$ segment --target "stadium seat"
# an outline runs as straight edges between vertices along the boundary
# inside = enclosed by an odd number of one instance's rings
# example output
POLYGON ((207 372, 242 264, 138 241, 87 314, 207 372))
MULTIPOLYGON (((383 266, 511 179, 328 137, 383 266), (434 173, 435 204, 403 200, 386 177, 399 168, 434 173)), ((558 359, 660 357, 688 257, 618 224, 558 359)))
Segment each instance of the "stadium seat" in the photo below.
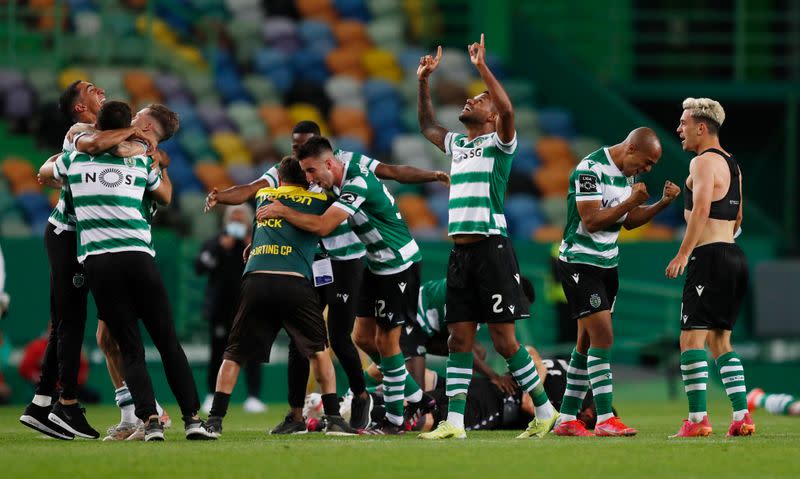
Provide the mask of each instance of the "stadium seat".
POLYGON ((326 65, 331 73, 335 75, 338 74, 349 76, 360 80, 366 78, 366 74, 360 57, 365 49, 363 46, 348 46, 346 47, 340 47, 329 52, 325 59, 326 65))
POLYGON ((307 20, 302 21, 298 26, 298 32, 306 46, 322 41, 327 42, 334 42, 334 37, 330 25, 324 22, 316 20, 307 20))
POLYGON ((371 44, 366 28, 362 22, 355 20, 342 20, 333 24, 333 34, 338 43, 343 46, 360 46, 368 49, 371 44))
POLYGON ((571 166, 575 163, 571 148, 568 142, 562 138, 554 137, 543 137, 536 143, 536 153, 543 163, 547 165, 554 164, 566 164, 571 166))
POLYGON ((270 132, 274 135, 279 135, 290 134, 294 124, 288 112, 283 106, 275 104, 261 105, 258 111, 262 120, 267 126, 270 132))
POLYGON ((232 182, 223 166, 216 163, 198 163, 195 167, 195 174, 200 181, 206 188, 208 190, 215 187, 222 189, 233 186, 233 182, 232 182))
POLYGON ((328 131, 327 124, 322 114, 314 105, 299 103, 291 105, 288 109, 288 113, 292 124, 293 125, 301 121, 308 120, 316 122, 323 131, 328 131))
POLYGON ((244 76, 243 84, 252 97, 260 104, 265 103, 275 103, 279 101, 279 95, 269 79, 263 76, 253 74, 244 76))
POLYGON ((295 5, 301 16, 307 19, 312 19, 329 23, 338 17, 337 13, 331 0, 296 0, 295 5))

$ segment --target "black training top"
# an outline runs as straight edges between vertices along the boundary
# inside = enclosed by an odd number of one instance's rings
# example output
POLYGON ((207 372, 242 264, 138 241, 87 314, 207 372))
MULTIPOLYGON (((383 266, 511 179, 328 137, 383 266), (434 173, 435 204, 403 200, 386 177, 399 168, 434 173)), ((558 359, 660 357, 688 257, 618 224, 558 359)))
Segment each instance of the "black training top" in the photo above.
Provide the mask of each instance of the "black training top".
MULTIPOLYGON (((711 148, 702 152, 701 155, 707 152, 711 152, 716 153, 726 160, 730 171, 730 183, 729 188, 725 196, 719 200, 712 202, 710 206, 709 218, 715 219, 732 221, 737 219, 741 197, 739 178, 740 168, 732 155, 727 155, 718 149, 711 148)), ((687 184, 684 199, 684 209, 690 211, 693 209, 693 204, 692 191, 687 184)))

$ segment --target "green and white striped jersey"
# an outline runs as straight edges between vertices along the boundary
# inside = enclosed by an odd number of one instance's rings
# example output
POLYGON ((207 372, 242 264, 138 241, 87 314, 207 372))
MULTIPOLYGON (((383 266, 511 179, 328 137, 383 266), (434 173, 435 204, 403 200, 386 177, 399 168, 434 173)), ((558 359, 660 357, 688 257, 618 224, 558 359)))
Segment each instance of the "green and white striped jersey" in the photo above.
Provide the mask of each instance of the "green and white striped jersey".
MULTIPOLYGON (((68 184, 64 182, 61 188, 58 202, 54 209, 50 215, 48 221, 58 229, 69 231, 75 231, 76 227, 76 221, 74 209, 72 202, 72 196, 68 184)), ((62 153, 68 153, 76 151, 76 145, 77 139, 82 135, 76 134, 71 139, 68 132, 64 139, 62 147, 62 153)))
MULTIPOLYGON (((324 249, 328 254, 332 260, 347 260, 361 258, 366 254, 366 249, 364 245, 354 233, 346 220, 325 237, 321 238, 321 242, 324 249)), ((343 163, 353 160, 367 167, 370 171, 374 172, 380 162, 361 154, 336 149, 334 152, 334 157, 343 163)), ((270 187, 277 188, 279 183, 277 167, 273 166, 260 177, 269 183, 270 187)))
MULTIPOLYGON (((48 221, 58 229, 69 231, 76 231, 76 221, 74 207, 72 201, 72 194, 68 186, 65 182, 60 189, 59 200, 50 215, 48 221)), ((93 126, 89 124, 78 124, 73 127, 78 127, 76 132, 70 137, 71 131, 65 136, 62 147, 62 153, 69 153, 77 150, 76 143, 81 136, 93 133, 95 130, 93 126)), ((146 194, 143 204, 146 220, 150 223, 156 211, 156 203, 146 194)))
POLYGON ((618 266, 618 250, 617 241, 620 230, 627 216, 627 213, 614 224, 600 231, 590 233, 583 224, 577 209, 577 201, 601 201, 602 208, 613 207, 626 200, 631 194, 632 177, 626 177, 613 162, 606 147, 592 153, 582 160, 571 173, 569 190, 567 199, 568 212, 567 223, 559 252, 559 259, 569 263, 580 263, 605 268, 612 268, 618 266))
POLYGON ((407 226, 400 214, 393 197, 385 186, 375 175, 368 166, 359 162, 355 155, 343 165, 345 169, 341 184, 332 188, 339 198, 331 207, 338 207, 349 214, 348 222, 354 233, 366 247, 367 267, 376 275, 390 275, 403 271, 416 262, 421 261, 421 254, 418 245, 411 236, 407 226))
POLYGON ((422 284, 420 288, 416 320, 419 326, 428 336, 432 336, 436 333, 442 331, 445 322, 446 308, 446 293, 447 287, 446 278, 441 278, 443 279, 428 281, 422 284))
POLYGON ((145 190, 152 191, 158 188, 161 182, 160 170, 150 168, 152 158, 144 156, 127 157, 123 158, 105 154, 94 157, 84 153, 73 152, 62 154, 55 162, 56 177, 67 183, 71 191, 77 223, 76 228, 78 239, 78 261, 82 264, 87 256, 125 251, 141 251, 156 256, 152 245, 150 227, 143 202, 145 190))
POLYGON ((452 157, 449 208, 448 235, 465 234, 475 234, 507 236, 507 226, 504 211, 505 193, 517 144, 516 134, 508 144, 503 144, 495 132, 477 137, 469 142, 466 135, 448 131, 444 141, 446 153, 452 157))

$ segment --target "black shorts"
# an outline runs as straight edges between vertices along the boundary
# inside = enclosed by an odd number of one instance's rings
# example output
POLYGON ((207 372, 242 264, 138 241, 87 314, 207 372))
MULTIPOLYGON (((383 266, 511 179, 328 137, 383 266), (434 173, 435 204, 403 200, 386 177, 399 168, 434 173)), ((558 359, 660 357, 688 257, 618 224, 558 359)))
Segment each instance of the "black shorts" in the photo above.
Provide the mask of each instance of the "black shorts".
MULTIPOLYGON (((338 307, 340 305, 347 306, 357 304, 357 297, 361 286, 364 269, 364 265, 361 258, 347 260, 331 260, 331 264, 333 272, 334 282, 317 288, 319 292, 324 306, 338 307)), ((353 307, 353 312, 352 316, 355 316, 355 307, 353 307)))
POLYGON ((378 325, 382 328, 388 330, 398 326, 414 324, 420 285, 421 263, 413 263, 410 267, 401 272, 389 275, 378 275, 365 268, 358 300, 357 317, 375 318, 378 325))
POLYGON ((530 316, 529 312, 530 304, 523 291, 518 263, 511 241, 504 236, 492 236, 481 241, 465 245, 455 245, 451 251, 448 263, 446 301, 447 313, 445 321, 449 323, 463 322, 496 323, 510 322, 530 316))
POLYGON ((558 278, 562 285, 573 319, 579 319, 598 312, 607 310, 613 313, 619 285, 617 268, 603 268, 590 265, 575 263, 569 263, 559 260, 557 268, 558 278))
POLYGON ((242 364, 248 361, 268 362, 271 348, 280 329, 284 328, 303 357, 309 357, 315 353, 325 350, 328 344, 326 329, 317 295, 312 284, 308 279, 286 275, 259 273, 249 273, 244 280, 241 287, 239 308, 233 323, 223 358, 242 364))
POLYGON ((407 359, 414 357, 422 357, 428 354, 438 356, 445 356, 449 355, 447 342, 450 335, 447 330, 436 332, 430 336, 418 325, 404 327, 400 339, 400 344, 404 357, 407 359))
POLYGON ((746 293, 748 284, 748 266, 743 251, 734 243, 712 243, 695 248, 692 252, 686 270, 686 281, 684 285, 681 312, 681 330, 710 329, 732 330, 737 318, 742 301, 746 293))

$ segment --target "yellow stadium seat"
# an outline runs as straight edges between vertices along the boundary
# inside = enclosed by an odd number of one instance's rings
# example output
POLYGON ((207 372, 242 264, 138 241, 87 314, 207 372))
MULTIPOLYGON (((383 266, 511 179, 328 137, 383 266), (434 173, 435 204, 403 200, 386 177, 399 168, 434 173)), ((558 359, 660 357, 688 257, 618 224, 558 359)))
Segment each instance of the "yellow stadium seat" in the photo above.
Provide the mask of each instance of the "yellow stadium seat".
POLYGON ((478 95, 487 90, 485 83, 481 80, 474 80, 468 85, 467 89, 467 93, 470 98, 474 97, 478 95))
POLYGON ((211 144, 214 149, 220 156, 224 156, 246 150, 245 145, 241 138, 238 134, 231 132, 219 132, 213 134, 211 137, 211 144))
POLYGON ((63 70, 60 72, 58 81, 59 87, 62 90, 66 89, 69 85, 75 81, 82 80, 87 81, 91 81, 89 72, 83 69, 75 67, 71 67, 63 70))
POLYGON ((328 128, 327 123, 324 119, 321 112, 313 105, 302 103, 292 104, 288 109, 288 113, 293 125, 294 124, 306 120, 313 121, 319 125, 323 135, 328 135, 328 128))

